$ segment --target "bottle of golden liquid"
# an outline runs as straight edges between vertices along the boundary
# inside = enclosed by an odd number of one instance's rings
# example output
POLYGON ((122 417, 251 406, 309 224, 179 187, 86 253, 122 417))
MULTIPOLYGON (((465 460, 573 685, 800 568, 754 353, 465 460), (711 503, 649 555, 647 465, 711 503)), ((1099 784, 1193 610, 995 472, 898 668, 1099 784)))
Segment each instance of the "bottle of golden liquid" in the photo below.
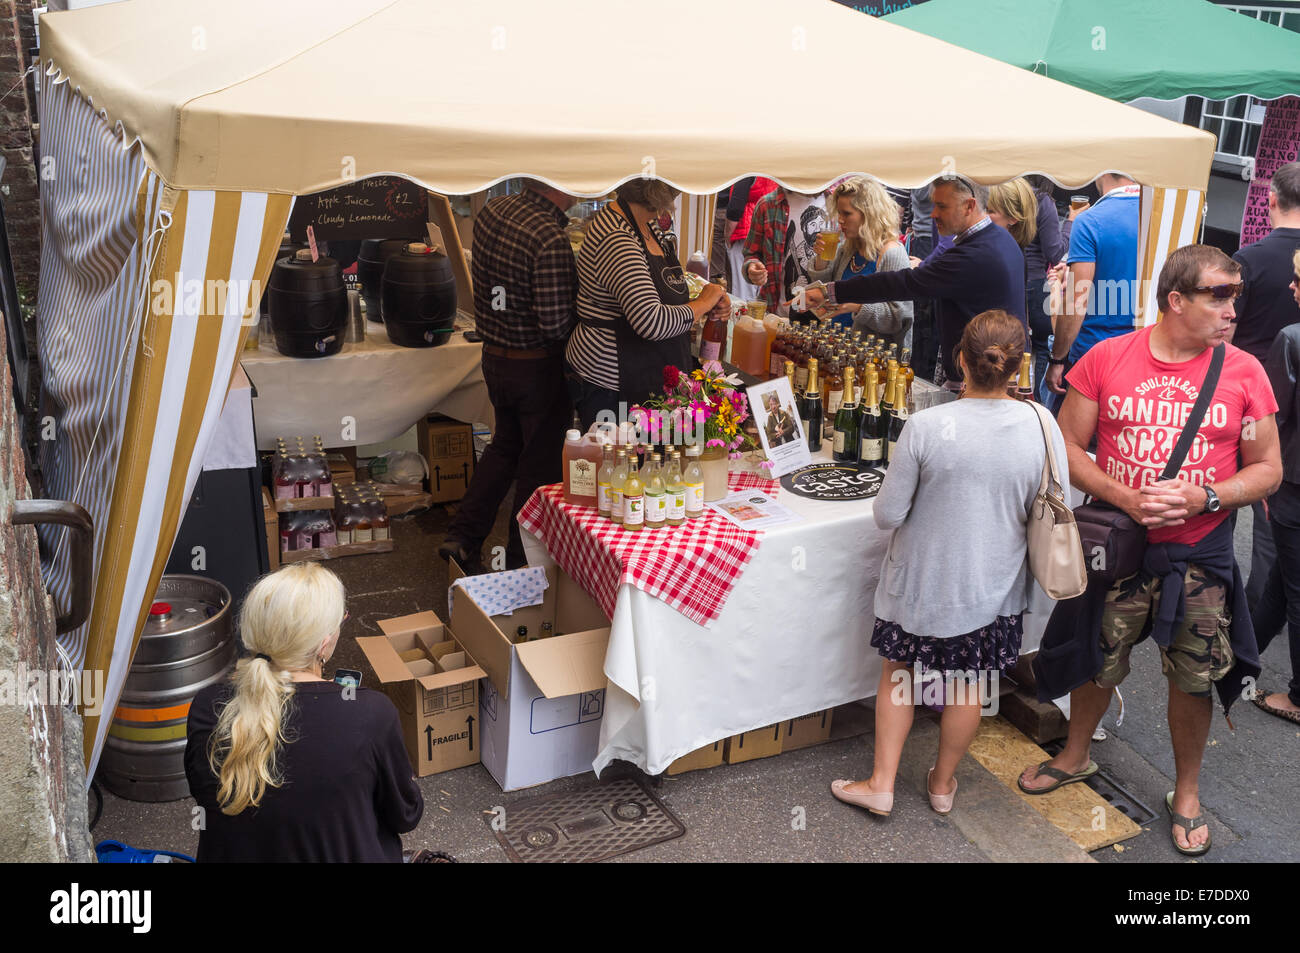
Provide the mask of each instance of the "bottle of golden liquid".
POLYGON ((683 474, 683 483, 686 493, 685 513, 688 519, 703 517, 705 511, 704 502, 704 476, 699 461, 702 450, 697 443, 686 447, 685 453, 687 460, 687 464, 683 474))
POLYGON ((645 487, 639 472, 634 469, 630 469, 623 489, 623 528, 630 531, 638 531, 644 528, 646 519, 645 508, 645 487))
POLYGON ((622 524, 624 519, 624 489, 630 470, 627 455, 627 448, 621 446, 617 448, 615 466, 611 475, 610 492, 610 498, 611 506, 609 518, 616 524, 622 524))

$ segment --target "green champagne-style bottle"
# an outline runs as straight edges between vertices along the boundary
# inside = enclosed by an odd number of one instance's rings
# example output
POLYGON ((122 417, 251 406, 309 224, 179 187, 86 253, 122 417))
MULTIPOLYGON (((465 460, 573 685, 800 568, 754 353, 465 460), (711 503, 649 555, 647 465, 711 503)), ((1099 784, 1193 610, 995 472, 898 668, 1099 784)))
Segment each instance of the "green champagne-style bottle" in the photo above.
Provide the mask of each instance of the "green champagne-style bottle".
POLYGON ((849 463, 857 463, 860 451, 859 438, 859 418, 855 395, 855 368, 849 364, 843 370, 843 398, 835 417, 833 442, 833 456, 836 462, 849 463))

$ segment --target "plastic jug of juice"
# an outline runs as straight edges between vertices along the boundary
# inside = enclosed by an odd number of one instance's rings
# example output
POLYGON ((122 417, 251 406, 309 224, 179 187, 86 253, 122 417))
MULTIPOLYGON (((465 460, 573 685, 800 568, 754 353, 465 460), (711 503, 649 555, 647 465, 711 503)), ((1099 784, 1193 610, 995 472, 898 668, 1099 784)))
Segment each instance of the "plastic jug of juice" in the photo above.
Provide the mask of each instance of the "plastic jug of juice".
POLYGON ((762 378, 766 376, 769 358, 768 353, 769 345, 767 331, 762 322, 749 315, 736 324, 733 332, 732 351, 732 363, 745 373, 762 378))
POLYGON ((598 504, 597 493, 597 474, 602 462, 604 441, 596 434, 584 435, 576 429, 567 430, 563 452, 564 498, 567 503, 596 508, 598 504))

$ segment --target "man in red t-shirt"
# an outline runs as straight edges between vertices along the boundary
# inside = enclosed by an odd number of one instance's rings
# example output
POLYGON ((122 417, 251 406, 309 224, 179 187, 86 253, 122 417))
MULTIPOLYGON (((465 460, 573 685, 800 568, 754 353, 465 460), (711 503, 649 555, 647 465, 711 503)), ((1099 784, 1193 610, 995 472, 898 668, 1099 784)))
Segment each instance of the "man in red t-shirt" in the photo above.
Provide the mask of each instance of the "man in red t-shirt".
MULTIPOLYGON (((1197 545, 1230 516, 1228 511, 1246 506, 1274 492, 1282 476, 1274 394, 1263 368, 1253 356, 1226 343, 1235 317, 1233 303, 1241 291, 1238 265, 1216 248, 1198 245, 1175 250, 1161 271, 1156 294, 1164 318, 1156 325, 1097 343, 1068 374, 1070 389, 1057 419, 1067 447, 1071 484, 1084 492, 1119 508, 1148 529, 1148 544, 1197 545), (1226 347, 1221 374, 1208 410, 1176 479, 1159 480, 1207 373, 1215 345, 1226 347), (1095 434, 1097 441, 1096 462, 1085 452, 1095 434)), ((1183 853, 1204 853, 1210 834, 1199 816, 1198 775, 1211 720, 1210 686, 1232 668, 1234 659, 1229 637, 1227 587, 1221 577, 1196 564, 1195 550, 1188 559, 1182 620, 1175 624, 1167 647, 1161 646, 1163 669, 1169 681, 1168 715, 1178 779, 1169 806, 1174 844, 1183 853)), ((1109 589, 1101 616, 1102 667, 1095 677, 1072 692, 1069 740, 1060 755, 1020 775, 1021 789, 1039 794, 1096 772, 1089 758, 1091 737, 1110 703, 1112 691, 1128 673, 1130 649, 1149 632, 1149 615, 1158 604, 1160 579, 1141 571, 1109 589)))

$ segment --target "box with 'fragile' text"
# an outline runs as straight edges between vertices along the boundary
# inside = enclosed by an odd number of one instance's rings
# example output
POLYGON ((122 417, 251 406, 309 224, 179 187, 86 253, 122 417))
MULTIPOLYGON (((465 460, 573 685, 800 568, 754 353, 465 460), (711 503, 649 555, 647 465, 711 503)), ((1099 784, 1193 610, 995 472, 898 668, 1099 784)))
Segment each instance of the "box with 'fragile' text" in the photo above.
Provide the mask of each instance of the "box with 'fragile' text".
POLYGON ((357 643, 381 683, 382 689, 398 709, 404 743, 416 775, 420 777, 477 763, 481 753, 478 684, 486 673, 468 658, 460 645, 451 638, 436 614, 430 611, 378 621, 383 635, 357 638, 357 643))

